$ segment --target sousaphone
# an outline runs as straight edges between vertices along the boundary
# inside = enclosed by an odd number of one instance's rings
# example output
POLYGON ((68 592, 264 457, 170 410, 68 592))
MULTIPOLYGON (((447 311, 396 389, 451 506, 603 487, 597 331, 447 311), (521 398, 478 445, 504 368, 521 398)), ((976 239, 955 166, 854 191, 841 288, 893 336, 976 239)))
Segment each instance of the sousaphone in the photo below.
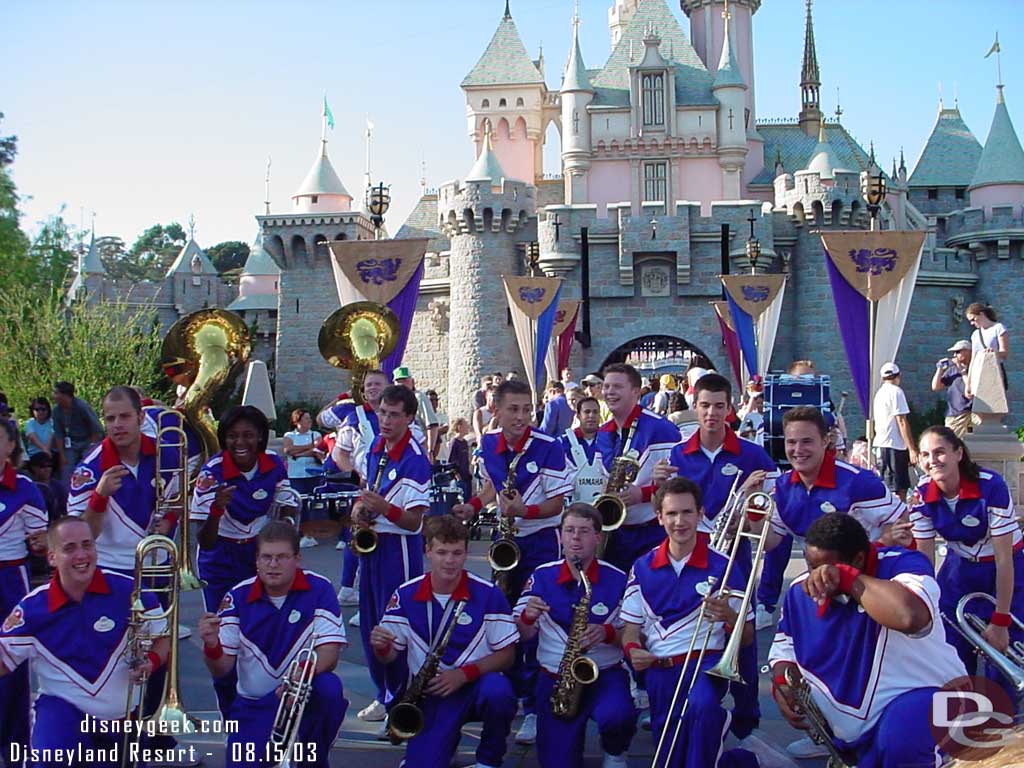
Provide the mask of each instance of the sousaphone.
POLYGON ((321 355, 331 366, 349 370, 352 377, 351 392, 357 403, 362 403, 362 382, 366 372, 380 367, 381 361, 393 352, 398 343, 400 322, 396 314, 387 306, 373 302, 361 301, 346 305, 332 313, 323 323, 319 333, 318 344, 321 355))

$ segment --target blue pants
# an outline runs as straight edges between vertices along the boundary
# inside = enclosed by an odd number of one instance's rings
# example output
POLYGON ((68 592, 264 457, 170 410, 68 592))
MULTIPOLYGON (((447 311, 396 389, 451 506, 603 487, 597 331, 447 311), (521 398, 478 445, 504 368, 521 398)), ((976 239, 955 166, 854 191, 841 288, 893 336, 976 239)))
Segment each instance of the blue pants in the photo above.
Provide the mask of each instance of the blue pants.
POLYGON ((707 768, 715 765, 730 722, 730 714, 720 705, 726 690, 726 680, 705 674, 705 670, 717 663, 722 655, 718 652, 708 652, 704 657, 695 683, 688 696, 686 690, 694 670, 694 663, 667 668, 652 667, 646 671, 646 681, 651 707, 652 738, 656 748, 667 723, 665 739, 656 761, 652 761, 652 768, 707 768), (673 708, 671 702, 681 675, 683 679, 679 696, 673 708), (686 712, 680 724, 679 717, 684 701, 687 702, 686 712), (678 724, 678 735, 673 750, 669 750, 678 724))
POLYGON ((361 558, 360 567, 362 571, 359 589, 360 633, 370 675, 377 689, 377 701, 388 703, 388 668, 378 660, 370 643, 370 634, 374 626, 380 623, 392 595, 402 583, 423 574, 423 535, 404 535, 389 533, 379 533, 377 550, 361 558))
POLYGON ((636 729, 637 716, 630 693, 628 674, 621 666, 602 670, 596 682, 584 688, 577 716, 570 721, 552 715, 550 698, 557 681, 555 677, 545 672, 538 674, 536 693, 536 705, 538 717, 536 751, 541 768, 583 768, 584 743, 588 720, 596 721, 603 750, 610 755, 620 755, 627 752, 636 729))
MULTIPOLYGON (((756 633, 753 642, 748 646, 741 648, 739 656, 739 671, 742 677, 742 682, 729 682, 729 691, 735 703, 732 713, 731 730, 738 739, 746 738, 759 725, 760 719, 759 694, 759 673, 756 633)), ((752 553, 750 539, 742 539, 739 544, 735 566, 744 584, 748 581, 752 562, 752 553)))
MULTIPOLYGON (((349 703, 344 697, 341 679, 332 671, 317 674, 313 679, 313 689, 299 725, 296 750, 292 754, 292 763, 327 768, 329 764, 329 753, 339 730, 349 703)), ((237 732, 228 736, 225 753, 225 766, 263 766, 273 764, 273 755, 264 748, 269 740, 280 701, 274 690, 258 700, 237 695, 231 709, 230 718, 238 723, 237 732)))
POLYGON ((659 545, 664 540, 666 535, 664 530, 655 520, 650 523, 633 526, 623 526, 609 535, 607 545, 602 559, 628 573, 637 559, 659 545))
MULTIPOLYGON (((80 725, 86 716, 81 710, 63 699, 50 695, 40 695, 35 702, 35 722, 32 734, 32 747, 37 750, 73 750, 80 743, 86 748, 102 749, 111 760, 97 760, 89 764, 93 768, 117 768, 120 764, 121 735, 92 732, 98 729, 86 729, 85 733, 80 725)), ((67 762, 40 762, 32 762, 33 768, 54 768, 66 766, 67 762)))
MULTIPOLYGON (((964 559, 950 551, 936 575, 940 589, 939 607, 942 614, 953 621, 957 604, 964 594, 979 591, 995 596, 996 592, 996 567, 994 562, 975 563, 964 559)), ((1013 554, 1014 578, 1014 589, 1009 612, 1018 617, 1024 617, 1024 550, 1013 554)), ((955 649, 967 669, 968 674, 974 674, 977 668, 978 657, 970 644, 954 629, 946 624, 946 639, 955 649)), ((1018 697, 1013 687, 996 668, 985 660, 984 673, 986 677, 1000 684, 1012 701, 1016 702, 1018 697)), ((993 611, 993 605, 987 601, 979 599, 969 603, 966 609, 987 623, 993 611)), ((1024 632, 1012 622, 1009 629, 1011 642, 1024 639, 1024 632)))
MULTIPOLYGON (((30 708, 31 696, 28 664, 22 664, 0 680, 0 753, 5 764, 14 765, 10 760, 11 744, 28 745, 30 737, 30 708)), ((27 567, 22 565, 0 568, 0 615, 7 617, 21 599, 27 594, 29 585, 27 567)))
POLYGON ((478 721, 483 723, 479 745, 476 752, 476 762, 494 766, 501 766, 506 750, 506 741, 516 712, 517 704, 510 682, 503 674, 491 672, 483 675, 474 683, 465 685, 449 697, 427 696, 419 703, 424 715, 424 729, 408 742, 404 764, 408 768, 448 768, 459 744, 462 725, 467 722, 478 721))
POLYGON ((908 691, 890 702, 873 728, 851 745, 837 740, 836 745, 855 754, 858 768, 932 768, 936 763, 936 742, 930 730, 932 698, 939 688, 923 688, 908 691))
POLYGON ((342 568, 340 580, 341 587, 346 587, 350 588, 354 587, 359 565, 359 556, 351 549, 351 527, 347 526, 342 529, 339 540, 346 542, 347 546, 343 549, 342 564, 342 568))
POLYGON ((791 556, 794 540, 792 534, 786 534, 776 547, 765 555, 756 598, 757 604, 765 606, 769 611, 773 611, 779 602, 784 583, 785 572, 791 556))

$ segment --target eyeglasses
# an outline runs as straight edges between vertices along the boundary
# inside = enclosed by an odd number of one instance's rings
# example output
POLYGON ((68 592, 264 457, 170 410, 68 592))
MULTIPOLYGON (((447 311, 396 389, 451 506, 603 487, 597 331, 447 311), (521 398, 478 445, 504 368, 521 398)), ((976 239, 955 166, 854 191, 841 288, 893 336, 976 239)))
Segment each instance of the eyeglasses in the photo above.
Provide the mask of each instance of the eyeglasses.
POLYGON ((269 554, 262 554, 258 555, 257 560, 261 565, 270 565, 289 562, 295 558, 295 553, 286 553, 273 555, 269 554))

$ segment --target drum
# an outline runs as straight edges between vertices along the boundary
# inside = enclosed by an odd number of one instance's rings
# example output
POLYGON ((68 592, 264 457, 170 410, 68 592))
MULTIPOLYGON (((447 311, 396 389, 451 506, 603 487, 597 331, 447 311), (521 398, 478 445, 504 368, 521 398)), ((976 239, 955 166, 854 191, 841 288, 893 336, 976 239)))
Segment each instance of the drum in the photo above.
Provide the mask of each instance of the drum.
POLYGON ((794 376, 783 374, 770 374, 765 377, 764 388, 764 447, 772 459, 782 468, 788 468, 789 464, 786 458, 783 429, 783 415, 791 408, 798 406, 811 406, 821 411, 828 424, 833 423, 830 396, 830 377, 825 375, 815 376, 794 376))
POLYGON ((463 502, 463 492, 455 466, 449 463, 439 462, 434 465, 430 489, 431 501, 428 516, 448 514, 455 505, 463 502))
POLYGON ((361 493, 357 486, 340 483, 324 483, 313 490, 305 500, 308 513, 300 528, 304 535, 320 539, 336 538, 340 530, 350 522, 352 508, 361 493))

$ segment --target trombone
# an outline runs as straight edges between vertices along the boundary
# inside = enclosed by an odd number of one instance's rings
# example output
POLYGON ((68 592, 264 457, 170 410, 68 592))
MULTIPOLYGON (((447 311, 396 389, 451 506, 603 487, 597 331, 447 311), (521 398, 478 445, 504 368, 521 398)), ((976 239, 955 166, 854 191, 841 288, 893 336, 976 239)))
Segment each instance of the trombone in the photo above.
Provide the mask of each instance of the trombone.
POLYGON ((177 518, 180 524, 181 544, 180 548, 179 589, 189 591, 202 588, 206 584, 198 577, 193 561, 190 526, 191 481, 188 463, 188 440, 183 421, 184 415, 174 409, 166 408, 158 414, 157 446, 155 459, 157 484, 157 507, 151 518, 146 536, 155 535, 157 527, 169 513, 177 518), (173 466, 165 468, 163 456, 165 450, 172 452, 174 457, 173 466), (176 423, 163 424, 165 417, 173 417, 176 423), (171 475, 169 480, 165 473, 171 475))
MULTIPOLYGON (((764 558, 764 550, 769 530, 769 521, 775 510, 775 503, 769 495, 763 492, 755 492, 748 497, 743 507, 743 519, 756 523, 764 521, 759 533, 738 530, 732 543, 729 557, 717 596, 740 598, 739 621, 728 639, 719 662, 707 670, 707 674, 733 681, 743 681, 739 671, 739 656, 746 617, 758 583, 760 566, 764 558), (745 538, 756 542, 749 575, 744 591, 732 590, 728 586, 730 576, 739 556, 741 543, 745 538)), ((684 700, 678 715, 674 717, 675 726, 667 750, 663 753, 669 724, 672 720, 682 688, 684 676, 681 671, 668 711, 669 716, 658 742, 652 766, 670 766, 692 691, 701 673, 700 666, 707 651, 711 636, 713 623, 706 618, 706 604, 702 602, 686 655, 688 659, 694 651, 699 637, 703 634, 703 640, 688 683, 684 700)), ((709 584, 713 588, 719 583, 713 577, 709 577, 709 584)))
POLYGON ((292 752, 299 734, 299 729, 305 708, 312 694, 313 681, 319 656, 314 647, 317 638, 316 634, 311 634, 309 641, 296 655, 287 668, 283 681, 283 689, 269 740, 274 761, 274 768, 290 768, 292 752))
MULTIPOLYGON (((955 610, 955 621, 943 613, 942 618, 971 644, 977 652, 984 655, 1012 684, 1018 696, 1024 693, 1024 642, 1019 640, 1012 642, 1005 653, 998 650, 983 638, 983 632, 988 624, 975 613, 967 613, 966 606, 972 599, 983 599, 991 603, 995 610, 996 598, 985 592, 973 592, 964 595, 959 601, 955 610)), ((1024 622, 1010 613, 1012 622, 1020 629, 1024 629, 1024 622)))

